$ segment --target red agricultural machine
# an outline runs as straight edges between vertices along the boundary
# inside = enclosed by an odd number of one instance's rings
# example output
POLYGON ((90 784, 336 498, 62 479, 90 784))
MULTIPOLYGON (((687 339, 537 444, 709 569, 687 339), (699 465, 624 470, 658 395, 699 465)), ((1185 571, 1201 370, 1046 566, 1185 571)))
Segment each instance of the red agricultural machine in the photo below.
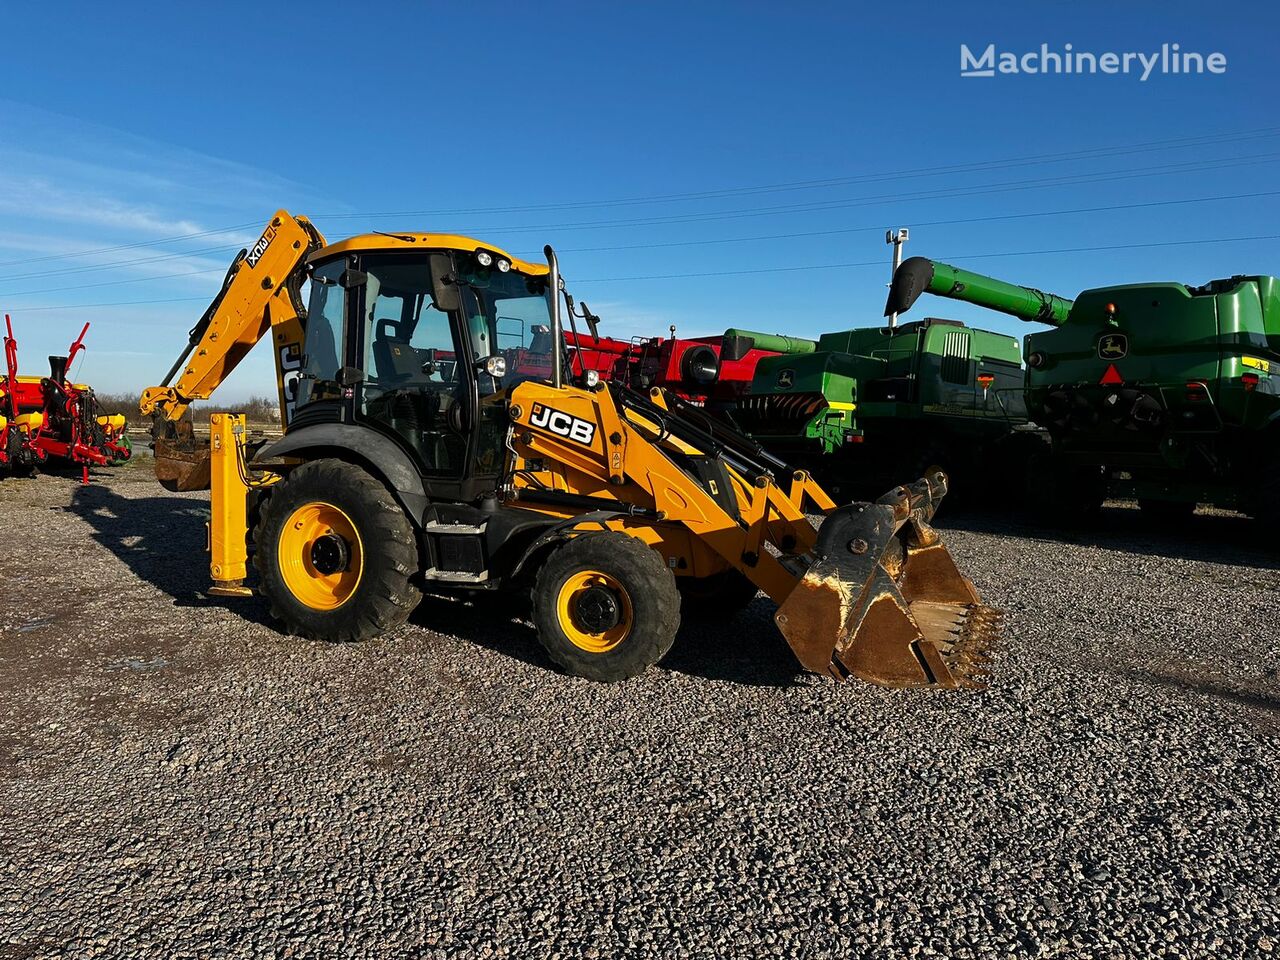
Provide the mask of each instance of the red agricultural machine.
MULTIPOLYGON (((614 381, 646 394, 656 386, 695 403, 713 406, 731 406, 748 390, 760 359, 777 355, 778 349, 760 349, 753 343, 731 335, 677 339, 674 326, 670 327, 671 337, 637 337, 627 340, 599 336, 598 319, 584 304, 575 305, 570 296, 567 301, 574 318, 583 319, 590 333, 566 330, 563 337, 570 352, 568 364, 580 372, 595 371, 601 380, 614 381)), ((523 376, 550 377, 551 353, 550 332, 537 326, 528 347, 508 351, 508 367, 523 376)))
POLYGON ((18 376, 17 349, 10 317, 6 314, 5 358, 6 370, 0 386, 4 407, 0 419, 0 432, 4 437, 2 465, 15 474, 24 476, 51 459, 76 464, 82 468, 82 480, 87 483, 90 466, 116 465, 131 457, 131 446, 125 432, 126 418, 122 415, 102 415, 93 390, 86 385, 72 383, 66 375, 82 346, 90 324, 85 325, 65 356, 49 356, 50 376, 41 378, 18 376))
POLYGON ((622 382, 633 389, 646 393, 653 387, 660 387, 691 401, 713 405, 730 404, 737 400, 751 383, 757 363, 763 358, 777 355, 773 350, 747 349, 739 355, 734 350, 726 350, 722 337, 677 338, 672 326, 672 337, 634 338, 628 341, 605 337, 568 334, 567 339, 580 352, 587 369, 597 369, 602 379, 622 382))

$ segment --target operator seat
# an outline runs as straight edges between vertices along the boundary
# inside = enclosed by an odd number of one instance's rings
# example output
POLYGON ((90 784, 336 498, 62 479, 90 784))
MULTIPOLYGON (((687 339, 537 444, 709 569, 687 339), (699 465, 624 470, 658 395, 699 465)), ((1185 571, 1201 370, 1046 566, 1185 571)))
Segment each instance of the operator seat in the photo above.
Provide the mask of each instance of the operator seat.
POLYGON ((372 346, 377 382, 387 388, 393 388, 415 381, 425 380, 418 354, 407 336, 402 333, 399 322, 384 319, 377 321, 376 333, 372 346))

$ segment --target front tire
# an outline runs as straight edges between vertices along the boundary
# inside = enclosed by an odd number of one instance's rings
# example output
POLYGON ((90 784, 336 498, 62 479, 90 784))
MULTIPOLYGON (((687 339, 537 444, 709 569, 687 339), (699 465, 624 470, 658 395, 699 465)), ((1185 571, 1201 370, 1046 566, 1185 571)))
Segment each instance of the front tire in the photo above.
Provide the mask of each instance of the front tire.
POLYGON ((273 616, 292 633, 314 640, 341 642, 364 640, 392 630, 404 623, 420 601, 421 593, 411 581, 419 566, 413 526, 384 484, 359 467, 332 458, 303 464, 270 490, 256 534, 255 564, 273 616))
POLYGON ((549 657, 569 674, 599 681, 616 681, 638 676, 670 650, 680 623, 680 599, 673 574, 656 551, 628 534, 613 532, 581 534, 556 549, 539 571, 534 586, 533 618, 538 637, 549 657))

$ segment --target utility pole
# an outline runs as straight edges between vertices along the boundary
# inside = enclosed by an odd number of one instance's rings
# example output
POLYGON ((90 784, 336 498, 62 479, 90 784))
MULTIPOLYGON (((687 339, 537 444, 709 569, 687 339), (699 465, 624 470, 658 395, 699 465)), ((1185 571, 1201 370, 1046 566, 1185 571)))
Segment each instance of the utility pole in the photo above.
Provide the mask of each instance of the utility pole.
MULTIPOLYGON (((909 238, 909 231, 906 227, 900 229, 886 231, 886 244, 893 244, 893 251, 891 281, 902 261, 902 247, 909 238)), ((890 330, 896 327, 898 313, 894 312, 890 317, 889 324, 890 330)))

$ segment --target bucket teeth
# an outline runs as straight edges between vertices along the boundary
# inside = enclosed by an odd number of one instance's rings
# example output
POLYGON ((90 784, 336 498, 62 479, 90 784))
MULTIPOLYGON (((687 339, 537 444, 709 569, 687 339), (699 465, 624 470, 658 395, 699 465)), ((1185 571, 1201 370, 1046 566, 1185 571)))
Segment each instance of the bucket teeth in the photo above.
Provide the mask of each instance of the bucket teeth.
POLYGON ((947 666, 956 680, 965 686, 985 688, 990 675, 988 668, 993 661, 993 651, 1000 634, 1002 615, 991 608, 979 605, 965 611, 960 620, 959 630, 940 651, 947 666))

